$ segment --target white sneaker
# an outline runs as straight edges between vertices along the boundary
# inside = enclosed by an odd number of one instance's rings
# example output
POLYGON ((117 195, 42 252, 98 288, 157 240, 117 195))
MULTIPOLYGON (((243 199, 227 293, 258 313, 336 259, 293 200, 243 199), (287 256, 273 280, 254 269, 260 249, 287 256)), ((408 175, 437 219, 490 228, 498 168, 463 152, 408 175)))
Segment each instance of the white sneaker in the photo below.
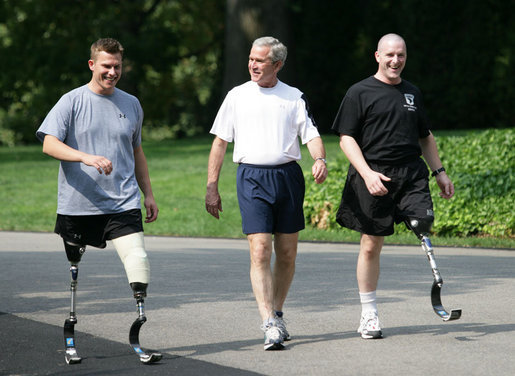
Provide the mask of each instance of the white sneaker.
POLYGON ((288 341, 292 339, 289 333, 286 328, 286 321, 283 317, 283 313, 276 310, 275 315, 275 324, 279 329, 281 332, 284 341, 288 341))
POLYGON ((363 339, 377 339, 382 338, 382 333, 377 313, 376 311, 367 311, 361 318, 360 325, 357 331, 359 334, 360 332, 363 339))
POLYGON ((283 341, 283 336, 281 331, 275 324, 275 322, 269 322, 262 324, 261 328, 264 332, 264 350, 280 350, 284 349, 283 341))

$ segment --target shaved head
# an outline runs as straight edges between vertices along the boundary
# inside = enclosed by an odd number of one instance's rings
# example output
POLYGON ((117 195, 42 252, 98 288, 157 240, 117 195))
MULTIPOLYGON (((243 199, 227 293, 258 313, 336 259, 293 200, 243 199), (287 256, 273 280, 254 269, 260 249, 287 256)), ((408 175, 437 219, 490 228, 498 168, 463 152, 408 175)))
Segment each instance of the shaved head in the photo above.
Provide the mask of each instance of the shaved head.
POLYGON ((400 35, 392 33, 384 35, 379 41, 377 47, 377 51, 381 51, 385 49, 389 44, 396 43, 400 42, 400 43, 404 44, 404 48, 406 49, 406 45, 404 40, 400 35))
POLYGON ((395 85, 399 84, 401 81, 400 75, 404 68, 407 58, 406 45, 404 39, 399 35, 391 33, 385 35, 379 40, 375 57, 378 64, 378 70, 375 77, 381 81, 388 84, 395 85))

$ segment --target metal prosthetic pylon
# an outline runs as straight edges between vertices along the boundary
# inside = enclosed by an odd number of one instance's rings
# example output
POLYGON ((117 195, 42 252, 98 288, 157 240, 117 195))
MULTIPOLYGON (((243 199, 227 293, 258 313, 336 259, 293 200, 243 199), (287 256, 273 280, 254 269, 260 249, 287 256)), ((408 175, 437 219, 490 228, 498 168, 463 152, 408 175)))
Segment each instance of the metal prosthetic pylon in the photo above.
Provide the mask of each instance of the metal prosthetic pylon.
POLYGON ((77 322, 77 318, 75 310, 76 303, 75 301, 76 297, 76 293, 78 281, 78 263, 72 263, 70 267, 71 279, 70 287, 71 295, 71 305, 69 317, 65 320, 64 327, 65 356, 66 364, 73 364, 80 363, 82 359, 77 353, 75 346, 75 342, 74 327, 77 322))

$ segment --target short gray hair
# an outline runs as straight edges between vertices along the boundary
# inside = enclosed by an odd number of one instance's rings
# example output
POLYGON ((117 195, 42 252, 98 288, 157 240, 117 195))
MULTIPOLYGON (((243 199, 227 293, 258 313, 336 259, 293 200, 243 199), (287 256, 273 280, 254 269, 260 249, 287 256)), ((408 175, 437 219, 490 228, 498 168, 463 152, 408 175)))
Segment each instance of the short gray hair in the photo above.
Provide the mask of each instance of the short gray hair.
POLYGON ((258 38, 253 42, 252 46, 265 46, 270 47, 270 50, 268 56, 272 61, 274 63, 281 60, 284 66, 287 56, 287 47, 277 39, 273 37, 267 36, 258 38))

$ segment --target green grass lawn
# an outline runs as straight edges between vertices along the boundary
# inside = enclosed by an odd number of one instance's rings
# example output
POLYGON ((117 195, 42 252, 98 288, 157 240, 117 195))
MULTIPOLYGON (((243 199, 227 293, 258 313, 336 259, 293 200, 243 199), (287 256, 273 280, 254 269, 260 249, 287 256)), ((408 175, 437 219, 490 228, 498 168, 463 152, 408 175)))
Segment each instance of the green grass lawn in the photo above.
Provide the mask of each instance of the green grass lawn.
MULTIPOLYGON (((205 211, 204 202, 208 156, 211 145, 212 136, 201 137, 170 141, 144 143, 144 149, 147 157, 154 193, 160 210, 158 221, 145 225, 146 235, 157 235, 242 238, 241 223, 235 188, 236 182, 236 166, 232 161, 232 147, 230 143, 221 174, 219 188, 222 198, 223 211, 220 220, 216 220, 205 211)), ((39 145, 10 148, 0 148, 0 196, 2 200, 2 216, 0 216, 0 230, 27 231, 52 231, 55 221, 57 189, 57 177, 59 162, 43 154, 39 145)), ((451 238, 433 237, 434 245, 515 248, 515 240, 504 238, 481 238, 477 237, 451 238)), ((300 239, 306 241, 359 242, 359 234, 346 229, 324 230, 308 227, 300 234, 300 239)), ((328 159, 333 160, 341 153, 336 136, 326 134, 323 138, 326 146, 328 159)), ((417 244, 418 240, 411 234, 400 234, 386 238, 386 244, 417 244)), ((303 159, 300 164, 305 172, 310 170, 312 163, 305 146, 303 149, 303 159)))

